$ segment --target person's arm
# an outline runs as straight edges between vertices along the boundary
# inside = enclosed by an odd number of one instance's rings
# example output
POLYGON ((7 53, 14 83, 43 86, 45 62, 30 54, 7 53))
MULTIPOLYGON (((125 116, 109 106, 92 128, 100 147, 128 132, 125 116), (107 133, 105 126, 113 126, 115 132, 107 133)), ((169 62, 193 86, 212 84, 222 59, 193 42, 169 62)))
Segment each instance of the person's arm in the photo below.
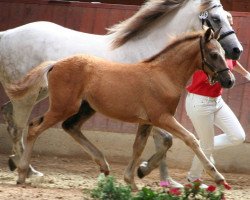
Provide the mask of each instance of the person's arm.
POLYGON ((236 66, 232 69, 237 72, 243 76, 248 80, 250 80, 250 74, 237 60, 236 62, 236 66))

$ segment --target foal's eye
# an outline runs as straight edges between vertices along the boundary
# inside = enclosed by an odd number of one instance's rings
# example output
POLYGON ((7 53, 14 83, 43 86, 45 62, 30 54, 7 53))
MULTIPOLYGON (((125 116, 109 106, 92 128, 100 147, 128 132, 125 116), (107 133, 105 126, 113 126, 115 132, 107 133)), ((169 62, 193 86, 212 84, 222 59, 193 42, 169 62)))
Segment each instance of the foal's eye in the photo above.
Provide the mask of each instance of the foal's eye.
POLYGON ((210 55, 213 60, 216 60, 218 58, 218 54, 216 53, 211 53, 210 55))
POLYGON ((216 23, 220 23, 222 21, 217 17, 212 17, 213 22, 216 23))

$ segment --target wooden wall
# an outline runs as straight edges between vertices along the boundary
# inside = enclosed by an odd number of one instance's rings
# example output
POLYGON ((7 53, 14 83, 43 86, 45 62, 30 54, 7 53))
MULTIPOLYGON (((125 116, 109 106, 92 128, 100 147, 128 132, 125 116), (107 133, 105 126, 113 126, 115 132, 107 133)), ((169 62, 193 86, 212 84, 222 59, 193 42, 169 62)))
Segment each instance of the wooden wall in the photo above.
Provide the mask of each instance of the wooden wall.
MULTIPOLYGON (((250 1, 248 0, 220 0, 220 1, 226 10, 231 11, 248 12, 250 12, 250 1)), ((97 0, 96 2, 106 3, 113 4, 118 4, 135 5, 141 5, 147 0, 97 0)), ((79 0, 82 2, 92 2, 89 0, 79 0)))
MULTIPOLYGON (((41 20, 45 20, 54 22, 72 29, 90 33, 104 34, 107 31, 104 29, 132 15, 138 8, 137 6, 133 6, 104 4, 99 4, 75 2, 74 3, 36 0, 12 0, 11 2, 7 0, 0 0, 0 31, 1 31, 35 21, 41 20)), ((248 105, 250 101, 250 84, 241 85, 227 91, 225 91, 224 98, 240 120, 247 133, 249 143, 250 141, 250 109, 248 105)), ((240 62, 250 71, 250 49, 250 13, 232 12, 235 22, 234 26, 243 45, 245 50, 240 62)), ((127 123, 122 123, 118 121, 107 118, 97 114, 90 121, 86 123, 85 128, 91 130, 102 130, 116 132, 121 132, 134 133, 136 130, 136 125, 132 125, 127 123)), ((186 115, 184 107, 184 94, 178 108, 176 116, 179 121, 186 127, 191 130, 193 130, 192 126, 186 115)), ((37 116, 43 113, 47 108, 47 103, 46 101, 37 105, 33 113, 33 116, 37 116)), ((0 105, 8 100, 1 87, 0 89, 0 105)), ((244 79, 237 76, 237 82, 239 83, 244 81, 244 79)), ((0 118, 0 122, 3 123, 2 116, 0 118)))

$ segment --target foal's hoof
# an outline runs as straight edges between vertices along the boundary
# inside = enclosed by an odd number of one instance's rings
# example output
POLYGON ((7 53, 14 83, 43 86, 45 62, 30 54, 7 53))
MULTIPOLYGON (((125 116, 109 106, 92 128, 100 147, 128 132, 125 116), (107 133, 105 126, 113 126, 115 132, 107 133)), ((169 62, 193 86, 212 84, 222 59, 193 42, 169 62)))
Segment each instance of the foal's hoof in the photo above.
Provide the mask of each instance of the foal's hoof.
POLYGON ((25 180, 19 180, 19 178, 16 182, 16 185, 23 186, 25 186, 25 180))
POLYGON ((17 181, 16 184, 19 185, 24 184, 19 181, 17 181))
POLYGON ((9 169, 12 171, 14 171, 17 167, 13 159, 11 158, 14 156, 10 156, 8 162, 9 169))
POLYGON ((111 171, 104 170, 100 170, 100 172, 104 174, 106 176, 108 176, 110 172, 111 171))

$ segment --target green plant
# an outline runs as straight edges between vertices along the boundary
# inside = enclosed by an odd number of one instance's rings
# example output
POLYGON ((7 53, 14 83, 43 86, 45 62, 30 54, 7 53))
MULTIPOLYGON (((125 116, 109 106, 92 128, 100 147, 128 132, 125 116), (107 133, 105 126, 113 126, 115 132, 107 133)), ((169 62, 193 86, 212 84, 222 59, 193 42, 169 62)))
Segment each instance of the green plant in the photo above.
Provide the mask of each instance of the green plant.
POLYGON ((91 194, 92 198, 102 200, 130 200, 132 197, 131 190, 129 186, 124 186, 120 184, 118 184, 114 178, 115 177, 109 176, 106 177, 102 174, 101 174, 98 179, 99 179, 97 188, 93 190, 91 194))
POLYGON ((97 188, 92 191, 91 195, 94 199, 103 200, 225 200, 224 194, 222 188, 217 188, 211 185, 206 189, 200 188, 201 183, 200 179, 191 184, 185 185, 184 189, 174 188, 168 188, 169 184, 167 183, 160 183, 161 188, 158 190, 153 190, 147 187, 142 188, 139 192, 134 195, 132 195, 130 187, 119 184, 116 181, 112 176, 105 177, 104 175, 100 175, 97 188))

